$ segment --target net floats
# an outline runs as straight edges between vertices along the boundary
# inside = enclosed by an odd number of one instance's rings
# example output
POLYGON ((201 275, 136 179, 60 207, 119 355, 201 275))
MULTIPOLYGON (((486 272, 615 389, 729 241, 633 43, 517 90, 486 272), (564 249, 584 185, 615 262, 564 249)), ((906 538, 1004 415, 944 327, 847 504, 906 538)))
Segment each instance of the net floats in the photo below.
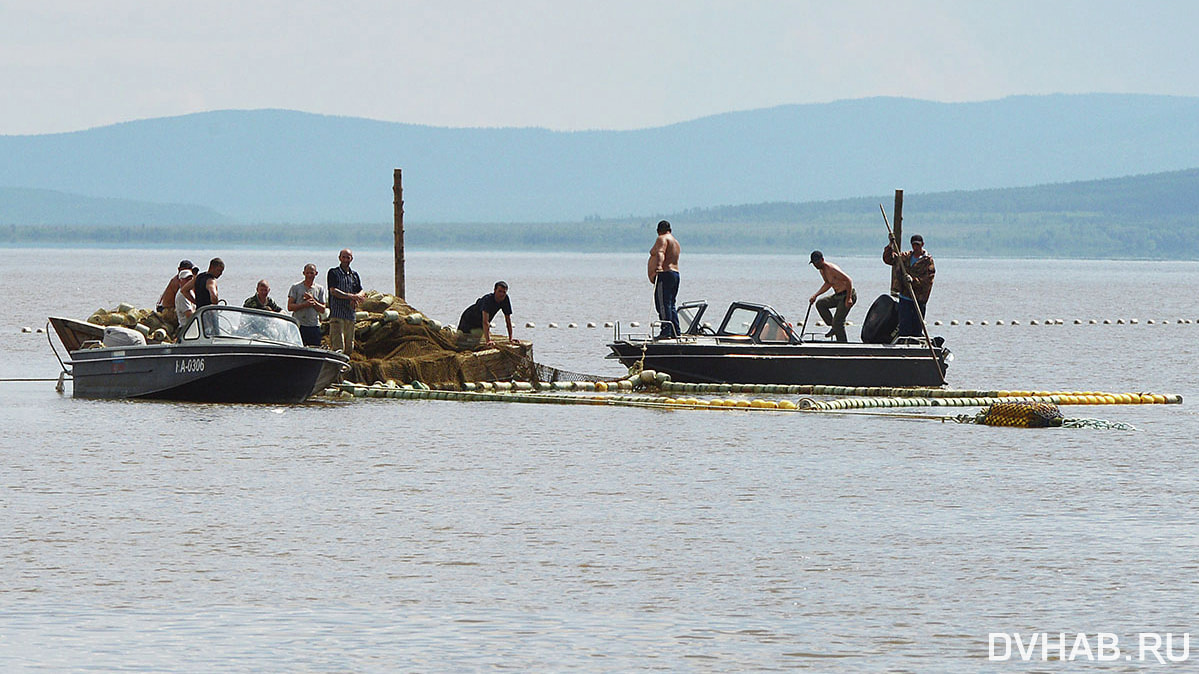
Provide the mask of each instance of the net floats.
MULTIPOLYGON (((1105 325, 1140 325, 1199 324, 1199 320, 1178 317, 1173 319, 1166 318, 1141 320, 1137 318, 1105 318, 1101 319, 1091 318, 1087 319, 1077 318, 1070 319, 1052 318, 1022 320, 1018 319, 977 320, 973 319, 940 319, 930 321, 929 325, 934 327, 963 326, 1024 326, 1105 325)), ((601 324, 595 321, 588 321, 583 324, 588 328, 597 328, 601 324)), ((527 329, 535 329, 539 327, 537 323, 529 321, 523 326, 527 329)), ((822 321, 816 320, 811 322, 812 327, 827 327, 822 321)), ((603 321, 602 326, 606 328, 614 327, 614 321, 603 321)), ((559 328, 559 322, 550 322, 546 327, 559 328)), ((626 324, 632 327, 641 327, 640 323, 635 321, 626 324)), ((567 327, 580 327, 580 323, 568 322, 567 327)), ((847 327, 855 324, 851 321, 846 321, 847 327)))
POLYGON ((685 409, 725 409, 755 411, 837 411, 940 407, 992 407, 998 405, 1114 405, 1181 404, 1182 396, 1150 393, 1129 393, 937 389, 923 388, 853 387, 810 385, 702 384, 673 382, 667 374, 646 370, 622 379, 609 381, 523 382, 519 381, 469 382, 461 386, 431 387, 418 381, 403 385, 390 381, 369 385, 343 383, 325 391, 326 396, 349 398, 390 398, 412 400, 443 400, 605 405, 685 409), (696 395, 721 395, 765 396, 750 398, 700 398, 696 395), (776 398, 787 395, 805 396, 796 400, 776 398), (807 396, 834 397, 823 400, 807 396))

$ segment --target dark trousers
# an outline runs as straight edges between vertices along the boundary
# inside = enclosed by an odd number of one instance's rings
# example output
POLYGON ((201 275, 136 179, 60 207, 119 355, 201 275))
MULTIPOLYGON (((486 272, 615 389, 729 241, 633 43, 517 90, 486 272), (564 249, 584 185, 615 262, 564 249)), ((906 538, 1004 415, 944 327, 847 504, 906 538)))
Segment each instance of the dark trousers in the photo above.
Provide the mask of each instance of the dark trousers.
POLYGON ((655 305, 659 320, 665 323, 669 322, 673 327, 673 331, 663 324, 660 337, 677 337, 679 333, 679 324, 677 312, 676 301, 680 283, 680 274, 676 271, 664 271, 657 273, 655 287, 655 305))
POLYGON ((299 328, 304 346, 315 347, 321 347, 322 335, 320 326, 305 326, 301 325, 299 328))
MULTIPOLYGON (((846 318, 850 308, 847 304, 848 295, 845 291, 818 299, 815 305, 825 324, 830 325, 830 331, 838 342, 848 342, 844 326, 846 318), (835 314, 830 311, 835 309, 835 314)), ((856 303, 856 290, 852 290, 853 298, 856 303)))
POLYGON ((917 303, 901 296, 898 305, 898 336, 923 336, 923 330, 920 317, 926 315, 926 308, 927 302, 919 302, 919 316, 916 311, 917 303))

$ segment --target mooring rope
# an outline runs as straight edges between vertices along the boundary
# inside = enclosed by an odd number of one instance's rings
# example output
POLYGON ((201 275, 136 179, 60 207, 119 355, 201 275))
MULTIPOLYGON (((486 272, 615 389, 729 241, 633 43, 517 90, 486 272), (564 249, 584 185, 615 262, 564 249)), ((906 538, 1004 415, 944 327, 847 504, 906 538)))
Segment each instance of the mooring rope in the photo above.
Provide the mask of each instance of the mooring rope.
POLYGON ((0 378, 0 382, 8 383, 13 382, 57 382, 59 378, 55 377, 56 378, 0 378))

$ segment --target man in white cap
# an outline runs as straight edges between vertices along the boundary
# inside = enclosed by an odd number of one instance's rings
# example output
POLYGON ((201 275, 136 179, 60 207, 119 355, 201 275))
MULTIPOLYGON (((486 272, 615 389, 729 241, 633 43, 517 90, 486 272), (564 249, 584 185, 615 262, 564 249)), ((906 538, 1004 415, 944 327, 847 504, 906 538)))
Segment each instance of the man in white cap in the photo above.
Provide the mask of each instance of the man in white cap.
POLYGON ((170 280, 157 302, 156 309, 166 323, 176 323, 178 319, 176 308, 176 299, 177 293, 185 281, 193 275, 193 265, 190 260, 184 259, 178 265, 177 272, 170 280), (187 271, 187 277, 182 275, 187 271))

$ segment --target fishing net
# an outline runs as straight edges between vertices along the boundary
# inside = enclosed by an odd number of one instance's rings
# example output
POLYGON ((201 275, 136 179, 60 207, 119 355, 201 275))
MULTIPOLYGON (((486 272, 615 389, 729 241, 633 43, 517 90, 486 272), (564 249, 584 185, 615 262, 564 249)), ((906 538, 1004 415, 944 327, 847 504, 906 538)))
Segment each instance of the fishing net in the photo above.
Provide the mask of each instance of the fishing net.
POLYGON ((1105 430, 1122 430, 1133 431, 1137 430, 1135 426, 1122 422, 1114 422, 1101 419, 1083 418, 1077 419, 1064 419, 1062 425, 1063 428, 1091 428, 1105 430))
POLYGON ((538 381, 548 383, 561 381, 566 382, 587 382, 610 381, 617 379, 616 377, 595 375, 574 372, 557 368, 534 362, 533 364, 538 381))
POLYGON ((1056 405, 1048 403, 1006 402, 996 404, 976 414, 962 414, 950 418, 959 423, 1032 428, 1057 427, 1077 429, 1082 428, 1133 431, 1137 430, 1135 426, 1126 423, 1090 418, 1063 418, 1056 405))
POLYGON ((530 381, 533 376, 530 344, 508 341, 501 337, 493 336, 494 347, 471 348, 459 345, 459 333, 423 316, 402 299, 369 291, 368 298, 361 308, 367 315, 356 323, 355 347, 347 379, 365 383, 392 380, 402 383, 420 382, 441 387, 457 387, 467 382, 490 381, 530 381))
POLYGON ((1003 426, 1029 428, 1042 428, 1062 425, 1063 415, 1056 404, 1047 402, 1001 402, 993 404, 987 409, 979 413, 978 423, 991 426, 1003 426))

